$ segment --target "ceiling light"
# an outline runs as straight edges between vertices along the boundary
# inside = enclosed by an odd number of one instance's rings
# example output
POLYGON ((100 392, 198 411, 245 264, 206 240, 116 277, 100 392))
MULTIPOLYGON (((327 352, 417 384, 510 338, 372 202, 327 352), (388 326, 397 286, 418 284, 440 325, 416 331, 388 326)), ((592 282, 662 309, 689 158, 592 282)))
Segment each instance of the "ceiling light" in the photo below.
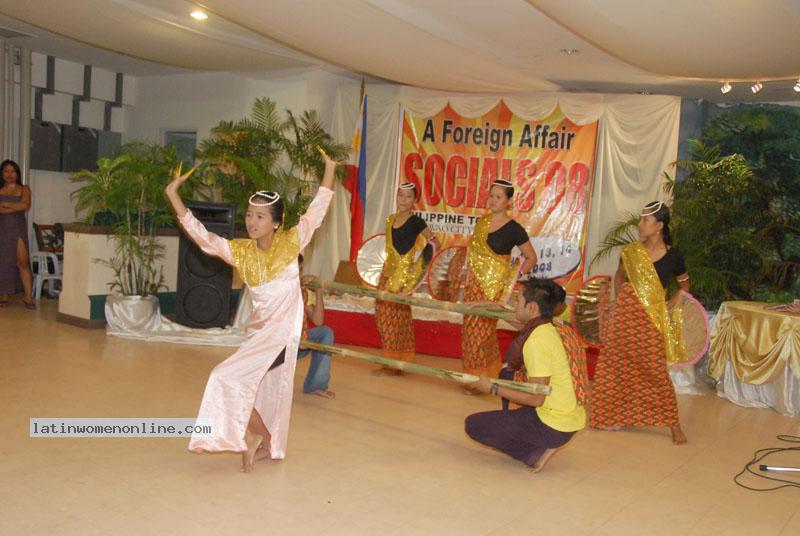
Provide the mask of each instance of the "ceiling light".
POLYGON ((799 78, 796 84, 795 84, 793 88, 795 92, 800 92, 800 80, 799 78))
POLYGON ((760 81, 756 81, 751 87, 751 91, 755 94, 759 92, 763 87, 763 85, 760 81))
POLYGON ((198 10, 194 10, 196 11, 191 12, 190 16, 196 20, 200 21, 208 19, 208 15, 202 11, 198 10))
POLYGON ((720 90, 722 94, 726 94, 730 92, 732 90, 732 86, 729 82, 725 82, 721 87, 720 90))
POLYGON ((580 50, 573 48, 563 48, 559 51, 563 54, 568 55, 575 55, 579 54, 580 50))

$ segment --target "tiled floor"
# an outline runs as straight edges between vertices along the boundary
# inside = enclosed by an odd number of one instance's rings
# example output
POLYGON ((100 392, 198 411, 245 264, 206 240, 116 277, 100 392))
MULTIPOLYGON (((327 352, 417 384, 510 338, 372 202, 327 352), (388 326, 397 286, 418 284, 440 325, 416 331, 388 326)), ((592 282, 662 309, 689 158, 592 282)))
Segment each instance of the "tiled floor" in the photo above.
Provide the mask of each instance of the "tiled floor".
MULTIPOLYGON (((106 337, 102 330, 84 330, 55 322, 56 303, 44 301, 33 314, 16 302, 0 311, 0 420, 4 427, 0 450, 0 535, 249 534, 452 534, 463 535, 626 534, 800 534, 800 489, 758 494, 736 487, 731 480, 756 449, 776 445, 775 434, 800 434, 800 422, 771 411, 737 407, 714 396, 679 396, 681 418, 690 443, 675 448, 665 430, 584 431, 538 475, 530 475, 519 463, 471 442, 463 432, 463 418, 472 412, 496 408, 496 398, 464 396, 456 385, 421 377, 371 377, 369 365, 337 358, 333 367, 334 401, 303 395, 299 388, 309 360, 300 361, 287 460, 258 462, 253 474, 238 473, 239 455, 190 455, 185 439, 29 439, 29 417, 195 417, 209 369, 229 354, 231 349, 141 342, 106 337)), ((457 361, 422 357, 421 361, 453 368, 457 361)), ((788 454, 784 463, 800 466, 800 455, 788 454)))

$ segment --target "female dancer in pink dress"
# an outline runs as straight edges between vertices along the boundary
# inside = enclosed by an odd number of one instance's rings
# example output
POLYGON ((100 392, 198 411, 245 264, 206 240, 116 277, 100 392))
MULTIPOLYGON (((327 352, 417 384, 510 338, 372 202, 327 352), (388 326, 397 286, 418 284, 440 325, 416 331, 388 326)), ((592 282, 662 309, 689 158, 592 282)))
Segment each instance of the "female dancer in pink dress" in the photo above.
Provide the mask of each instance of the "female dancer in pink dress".
POLYGON ((166 193, 185 232, 207 254, 216 256, 235 267, 250 291, 253 302, 253 310, 246 327, 246 339, 236 352, 212 370, 205 390, 198 417, 211 423, 213 427, 211 436, 193 435, 188 448, 193 452, 242 451, 242 471, 251 472, 256 452, 263 445, 273 459, 283 459, 285 455, 293 391, 293 379, 303 318, 303 309, 297 260, 298 254, 310 241, 314 232, 321 224, 333 195, 332 187, 337 163, 325 155, 325 173, 316 196, 296 227, 289 229, 282 227, 283 203, 277 192, 258 192, 251 197, 245 220, 249 239, 227 240, 206 230, 181 201, 178 190, 194 170, 181 175, 178 168, 173 181, 166 187, 166 193), (283 365, 270 368, 282 354, 283 365))

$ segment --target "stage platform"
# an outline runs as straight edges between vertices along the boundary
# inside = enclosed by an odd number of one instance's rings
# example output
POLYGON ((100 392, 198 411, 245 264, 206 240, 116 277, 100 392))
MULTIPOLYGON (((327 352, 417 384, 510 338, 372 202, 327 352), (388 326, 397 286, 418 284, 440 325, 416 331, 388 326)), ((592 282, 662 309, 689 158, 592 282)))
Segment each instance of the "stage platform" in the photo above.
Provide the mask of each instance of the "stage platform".
MULTIPOLYGON (((374 302, 372 298, 349 296, 328 296, 325 300, 325 324, 334 329, 336 344, 341 344, 375 348, 381 348, 380 340, 374 316, 374 302)), ((461 358, 461 327, 462 315, 447 311, 441 311, 416 307, 412 307, 417 353, 459 359, 461 358)), ((501 351, 503 356, 513 340, 515 332, 509 324, 499 320, 497 332, 501 351)), ((593 377, 597 354, 593 349, 587 349, 587 366, 590 377, 593 377)))

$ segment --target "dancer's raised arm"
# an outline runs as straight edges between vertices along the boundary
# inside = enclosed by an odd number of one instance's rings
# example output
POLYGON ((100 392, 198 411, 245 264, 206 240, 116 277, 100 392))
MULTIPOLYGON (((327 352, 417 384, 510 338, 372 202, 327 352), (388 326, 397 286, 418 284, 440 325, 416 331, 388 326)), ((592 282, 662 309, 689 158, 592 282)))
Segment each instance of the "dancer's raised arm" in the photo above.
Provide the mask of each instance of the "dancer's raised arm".
POLYGON ((178 192, 180 187, 197 168, 193 168, 181 175, 181 164, 174 171, 173 179, 165 189, 165 193, 177 216, 179 222, 188 236, 197 244, 204 253, 219 257, 228 264, 233 265, 234 263, 230 248, 226 239, 207 230, 200 221, 195 218, 182 201, 178 192))
POLYGON ((335 161, 328 156, 324 151, 320 150, 322 156, 325 163, 325 170, 320 186, 328 189, 333 191, 334 180, 336 168, 340 163, 335 161))
POLYGON ((309 206, 305 214, 301 217, 297 227, 300 241, 301 249, 305 247, 310 241, 314 232, 321 224, 328 209, 331 200, 333 196, 333 190, 336 168, 340 163, 331 159, 324 151, 320 150, 325 164, 325 170, 324 175, 314 199, 309 206))
POLYGON ((173 175, 173 180, 165 187, 165 194, 176 213, 176 215, 180 218, 186 214, 187 210, 179 195, 178 191, 180 187, 192 174, 196 170, 196 166, 192 168, 184 174, 181 174, 182 168, 182 164, 179 164, 176 168, 173 175))

